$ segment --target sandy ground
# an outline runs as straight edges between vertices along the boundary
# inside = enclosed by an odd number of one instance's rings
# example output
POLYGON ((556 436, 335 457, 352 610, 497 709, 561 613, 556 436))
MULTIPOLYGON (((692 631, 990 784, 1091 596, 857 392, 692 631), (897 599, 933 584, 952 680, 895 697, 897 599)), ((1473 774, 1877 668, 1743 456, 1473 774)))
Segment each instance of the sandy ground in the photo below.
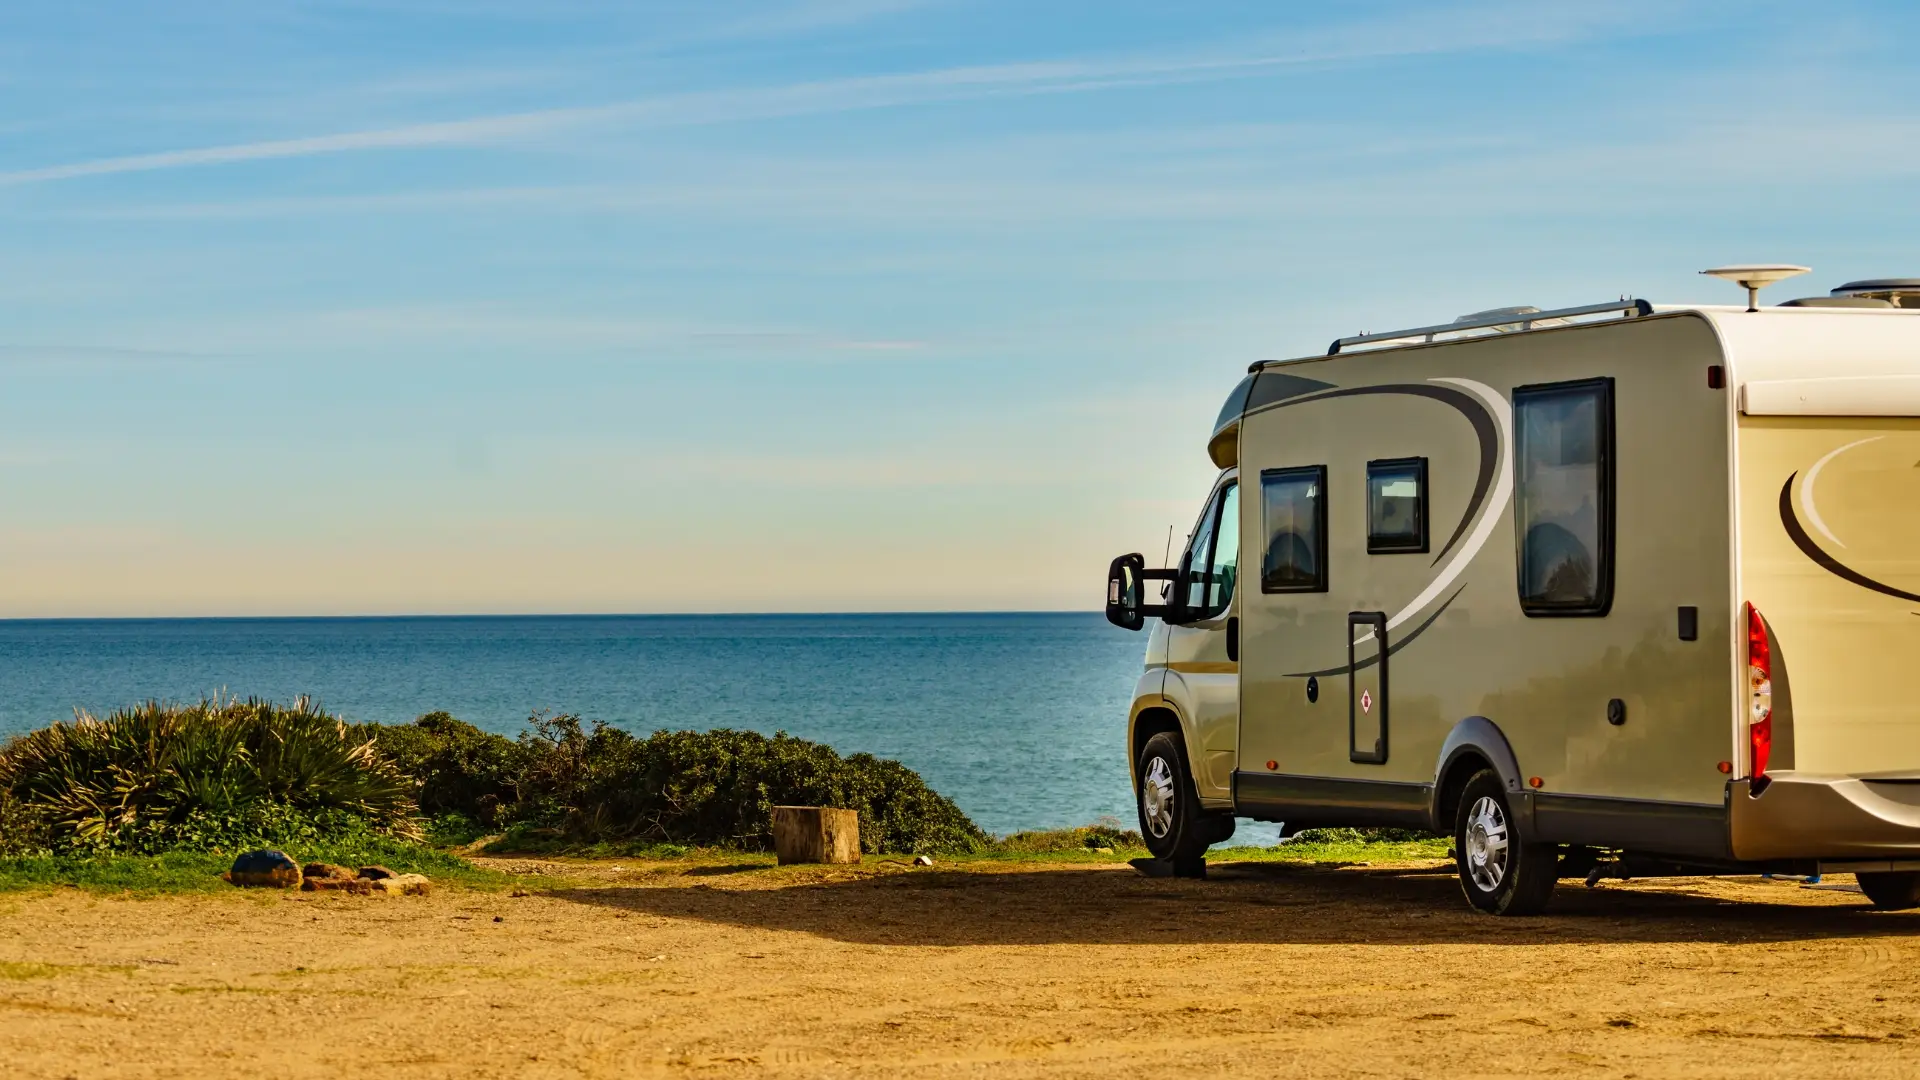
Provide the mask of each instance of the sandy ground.
POLYGON ((1219 865, 1208 882, 1143 878, 1124 866, 782 868, 504 862, 496 864, 529 875, 525 894, 448 890, 427 898, 358 898, 290 893, 130 899, 61 892, 0 897, 0 1072, 10 1077, 600 1077, 744 1074, 776 1076, 1108 1076, 1139 1071, 1246 1076, 1920 1076, 1920 914, 1872 913, 1857 894, 1781 882, 1684 880, 1562 888, 1550 917, 1499 920, 1468 913, 1450 876, 1432 869, 1219 865))

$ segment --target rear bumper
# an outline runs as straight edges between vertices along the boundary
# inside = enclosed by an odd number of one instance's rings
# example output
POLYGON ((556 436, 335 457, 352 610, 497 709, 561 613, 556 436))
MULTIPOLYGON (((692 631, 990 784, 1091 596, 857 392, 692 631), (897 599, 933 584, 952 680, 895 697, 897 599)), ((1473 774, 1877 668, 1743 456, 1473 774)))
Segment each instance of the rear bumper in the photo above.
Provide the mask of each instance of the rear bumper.
POLYGON ((1801 859, 1832 860, 1887 860, 1920 859, 1920 776, 1910 780, 1869 780, 1847 776, 1797 775, 1789 772, 1775 775, 1758 796, 1750 795, 1750 781, 1740 780, 1730 784, 1729 823, 1732 854, 1741 861, 1801 859))

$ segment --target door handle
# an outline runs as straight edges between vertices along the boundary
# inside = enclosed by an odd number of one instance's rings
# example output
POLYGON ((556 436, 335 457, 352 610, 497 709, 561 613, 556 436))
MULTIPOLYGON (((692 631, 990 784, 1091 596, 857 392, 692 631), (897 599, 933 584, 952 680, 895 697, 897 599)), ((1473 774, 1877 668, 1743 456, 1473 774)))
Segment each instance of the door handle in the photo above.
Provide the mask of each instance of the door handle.
POLYGON ((1239 621, 1237 617, 1230 617, 1227 622, 1226 629, 1226 650, 1228 661, 1237 662, 1239 658, 1239 621))

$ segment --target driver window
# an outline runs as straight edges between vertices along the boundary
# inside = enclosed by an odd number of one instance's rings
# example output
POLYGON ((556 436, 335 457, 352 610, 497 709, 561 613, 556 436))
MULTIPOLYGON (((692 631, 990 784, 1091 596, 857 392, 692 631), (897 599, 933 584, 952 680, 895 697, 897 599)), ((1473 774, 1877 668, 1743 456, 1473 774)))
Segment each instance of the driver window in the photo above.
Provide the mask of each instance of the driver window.
POLYGON ((1226 610, 1231 600, 1237 574, 1238 530, 1238 484, 1228 484, 1210 502, 1182 561, 1183 574, 1181 596, 1189 621, 1201 621, 1217 617, 1226 610))

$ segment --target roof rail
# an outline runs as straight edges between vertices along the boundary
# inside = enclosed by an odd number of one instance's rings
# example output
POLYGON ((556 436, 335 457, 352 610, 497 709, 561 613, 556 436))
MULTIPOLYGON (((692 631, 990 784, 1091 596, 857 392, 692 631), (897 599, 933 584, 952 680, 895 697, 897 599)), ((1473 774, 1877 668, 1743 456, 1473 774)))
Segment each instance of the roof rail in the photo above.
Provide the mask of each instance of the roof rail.
POLYGON ((1629 318, 1653 314, 1652 304, 1644 300, 1623 298, 1619 301, 1550 310, 1523 312, 1510 309, 1450 323, 1386 332, 1364 334, 1338 339, 1328 348, 1328 355, 1337 355, 1349 347, 1418 338, 1424 343, 1431 343, 1440 335, 1474 331, 1516 325, 1523 331, 1535 329, 1536 324, 1553 320, 1555 325, 1572 318, 1617 313, 1629 318))

